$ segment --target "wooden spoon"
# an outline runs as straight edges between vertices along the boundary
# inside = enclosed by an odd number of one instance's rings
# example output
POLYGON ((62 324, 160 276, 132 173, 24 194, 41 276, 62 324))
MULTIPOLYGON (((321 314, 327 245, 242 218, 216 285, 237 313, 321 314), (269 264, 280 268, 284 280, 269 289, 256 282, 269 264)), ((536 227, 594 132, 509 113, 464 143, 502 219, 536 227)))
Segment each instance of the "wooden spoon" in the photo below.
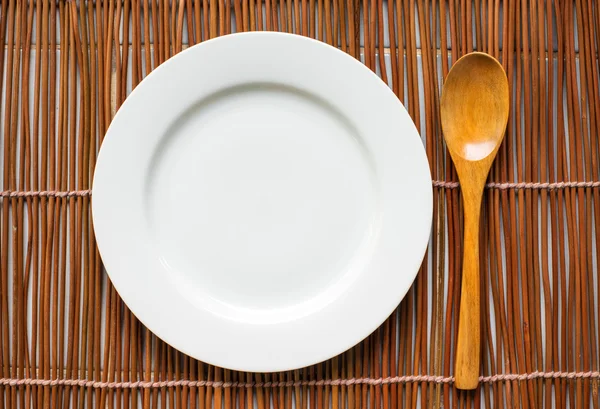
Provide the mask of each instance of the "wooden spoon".
POLYGON ((499 62, 489 55, 482 53, 471 53, 458 60, 454 65, 448 75, 443 88, 441 102, 441 121, 445 140, 458 174, 462 193, 464 214, 464 251, 457 350, 455 373, 455 386, 460 389, 475 389, 478 384, 480 364, 480 285, 479 262, 479 231, 480 213, 483 191, 490 168, 505 133, 509 111, 509 89, 506 74, 499 62))

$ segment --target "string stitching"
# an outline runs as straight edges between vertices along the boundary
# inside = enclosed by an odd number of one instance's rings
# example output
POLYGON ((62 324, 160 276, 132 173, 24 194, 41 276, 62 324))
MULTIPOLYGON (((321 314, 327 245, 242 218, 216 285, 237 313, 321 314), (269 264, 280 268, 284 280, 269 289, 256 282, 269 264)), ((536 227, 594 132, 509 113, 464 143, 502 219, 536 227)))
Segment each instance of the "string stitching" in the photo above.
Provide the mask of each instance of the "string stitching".
MULTIPOLYGON (((569 188, 600 188, 600 181, 575 182, 554 182, 550 183, 544 182, 491 182, 486 184, 487 189, 508 190, 557 190, 569 188)), ((60 198, 83 197, 91 196, 93 190, 87 189, 85 190, 63 191, 50 190, 38 191, 16 191, 10 190, 0 191, 0 197, 5 198, 21 198, 40 197, 51 198, 49 197, 60 198)), ((456 189, 460 187, 459 182, 447 181, 436 181, 431 182, 435 188, 456 189)))
MULTIPOLYGON (((455 377, 449 377, 426 375, 408 375, 402 376, 379 378, 358 378, 327 380, 258 382, 231 382, 203 380, 196 381, 190 380, 115 382, 105 382, 82 379, 58 379, 50 380, 25 378, 27 379, 0 378, 0 385, 12 387, 25 386, 41 386, 45 387, 70 386, 98 389, 145 389, 183 387, 239 388, 268 388, 310 386, 342 386, 365 385, 376 386, 389 384, 418 383, 425 382, 439 384, 454 384, 455 377)), ((483 376, 479 378, 480 383, 488 384, 506 381, 524 381, 538 379, 565 379, 569 380, 584 379, 600 379, 600 371, 576 372, 542 372, 536 371, 531 373, 519 374, 500 374, 489 376, 483 376)))

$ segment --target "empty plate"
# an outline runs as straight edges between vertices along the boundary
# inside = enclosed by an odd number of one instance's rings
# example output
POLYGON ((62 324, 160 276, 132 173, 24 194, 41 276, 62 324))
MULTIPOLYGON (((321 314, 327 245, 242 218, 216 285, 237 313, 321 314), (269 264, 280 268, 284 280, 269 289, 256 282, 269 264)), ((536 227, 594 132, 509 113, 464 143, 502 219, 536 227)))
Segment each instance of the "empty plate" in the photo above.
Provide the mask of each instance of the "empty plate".
POLYGON ((420 266, 430 234, 432 211, 431 179, 423 144, 407 112, 391 90, 368 68, 340 50, 308 38, 280 33, 246 33, 225 36, 191 47, 159 66, 131 93, 112 121, 98 157, 93 186, 93 218, 100 254, 116 290, 140 321, 170 345, 200 360, 223 367, 247 371, 277 371, 307 366, 339 354, 365 338, 387 318, 408 290, 420 266))

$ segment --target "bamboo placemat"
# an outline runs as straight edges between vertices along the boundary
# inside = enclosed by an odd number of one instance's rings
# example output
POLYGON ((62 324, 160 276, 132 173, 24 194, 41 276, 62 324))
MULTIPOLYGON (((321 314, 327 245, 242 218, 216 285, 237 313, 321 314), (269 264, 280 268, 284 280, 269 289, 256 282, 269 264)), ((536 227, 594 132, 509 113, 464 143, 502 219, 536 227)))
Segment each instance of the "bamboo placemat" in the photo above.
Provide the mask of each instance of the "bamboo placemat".
POLYGON ((155 0, 90 1, 2 0, 0 11, 0 69, 1 125, 0 194, 0 408, 137 407, 246 408, 403 407, 599 407, 600 350, 598 261, 600 257, 600 170, 599 163, 600 105, 598 53, 600 45, 600 3, 590 0, 452 0, 436 2, 417 0, 333 0, 155 0), (404 103, 423 136, 434 180, 434 219, 431 245, 418 277, 404 301, 385 324, 361 344, 328 362, 297 371, 267 375, 232 372, 198 362, 165 345, 137 321, 120 299, 105 275, 95 245, 90 213, 90 186, 96 155, 109 122, 130 91, 152 69, 187 46, 219 35, 242 30, 282 30, 318 38, 355 56, 382 76, 404 103), (460 190, 440 132, 439 99, 441 83, 453 61, 473 49, 496 55, 507 71, 513 100, 507 136, 491 172, 483 209, 482 250, 482 379, 478 392, 459 392, 452 387, 461 261, 461 229, 460 190))

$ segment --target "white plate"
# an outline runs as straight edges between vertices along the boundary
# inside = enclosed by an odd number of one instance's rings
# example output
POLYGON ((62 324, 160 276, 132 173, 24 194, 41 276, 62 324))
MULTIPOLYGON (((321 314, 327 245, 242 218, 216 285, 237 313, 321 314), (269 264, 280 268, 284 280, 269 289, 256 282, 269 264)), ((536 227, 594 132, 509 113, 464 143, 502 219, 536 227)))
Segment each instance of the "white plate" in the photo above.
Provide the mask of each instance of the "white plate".
POLYGON ((298 36, 275 33, 250 33, 225 36, 191 47, 158 67, 134 90, 113 119, 99 154, 93 185, 93 217, 99 250, 114 286, 135 315, 159 337, 181 351, 203 361, 227 368, 249 371, 275 371, 303 367, 337 355, 364 339, 387 318, 408 290, 420 266, 430 234, 432 211, 431 177, 422 142, 407 112, 391 90, 371 71, 347 54, 320 42, 298 36))

